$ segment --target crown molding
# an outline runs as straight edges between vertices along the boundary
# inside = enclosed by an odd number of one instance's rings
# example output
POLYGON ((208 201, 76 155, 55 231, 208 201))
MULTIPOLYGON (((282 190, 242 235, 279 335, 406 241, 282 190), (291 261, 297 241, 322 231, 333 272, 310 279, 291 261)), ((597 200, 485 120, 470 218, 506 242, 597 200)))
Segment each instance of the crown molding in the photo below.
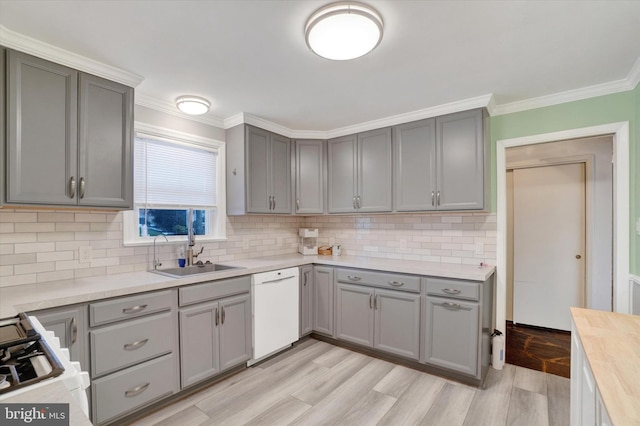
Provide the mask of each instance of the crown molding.
POLYGON ((223 129, 226 129, 225 124, 225 120, 222 119, 209 114, 205 114, 196 116, 183 113, 177 109, 176 104, 160 100, 136 91, 135 96, 135 104, 171 115, 209 125, 223 129))
POLYGON ((79 70, 111 80, 132 87, 137 87, 145 78, 134 73, 117 68, 54 46, 36 39, 21 34, 11 30, 0 24, 0 42, 3 46, 29 54, 79 70))
POLYGON ((626 78, 614 81, 586 87, 534 98, 504 104, 496 105, 493 109, 492 116, 502 115, 571 102, 601 96, 633 90, 637 86, 640 81, 640 58, 638 58, 626 78))

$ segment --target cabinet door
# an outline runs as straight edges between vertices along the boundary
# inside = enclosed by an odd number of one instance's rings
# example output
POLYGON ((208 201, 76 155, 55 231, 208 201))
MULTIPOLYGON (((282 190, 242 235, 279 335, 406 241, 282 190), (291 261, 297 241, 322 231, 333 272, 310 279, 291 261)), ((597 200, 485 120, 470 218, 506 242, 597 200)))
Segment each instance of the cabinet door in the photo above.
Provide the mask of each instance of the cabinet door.
POLYGON ((356 134, 335 139, 329 140, 327 144, 328 154, 328 213, 347 213, 356 211, 355 199, 356 195, 356 159, 357 139, 356 134))
POLYGON ((445 210, 482 209, 484 205, 484 143, 483 110, 474 110, 444 116, 436 118, 437 162, 438 166, 437 177, 437 209, 445 210))
POLYGON ((246 144, 246 209, 248 213, 270 213, 270 194, 269 163, 269 154, 270 132, 247 125, 245 138, 246 144))
POLYGON ((349 341, 363 345, 373 347, 374 339, 374 293, 372 288, 347 284, 336 284, 336 338, 349 341))
POLYGON ((79 89, 80 100, 79 107, 79 167, 78 200, 79 205, 131 208, 133 194, 132 149, 133 93, 132 88, 91 75, 81 73, 79 89))
POLYGON ((313 267, 309 265, 300 268, 300 325, 299 327, 301 336, 311 333, 313 330, 312 316, 313 310, 313 267))
POLYGON ((270 134, 270 168, 269 172, 270 182, 270 194, 273 198, 273 202, 271 212, 288 214, 291 213, 291 165, 290 140, 279 135, 270 134))
POLYGON ((313 289, 313 300, 314 304, 313 315, 313 330, 324 334, 333 335, 333 307, 334 303, 333 292, 333 268, 314 266, 313 289))
POLYGON ((251 303, 249 294, 246 294, 224 299, 219 302, 220 308, 220 371, 224 370, 245 362, 251 358, 251 303))
POLYGON ((181 309, 179 314, 180 326, 180 353, 181 387, 184 388, 214 375, 220 371, 219 354, 219 327, 220 315, 218 302, 213 302, 185 309, 181 309))
POLYGON ((374 305, 375 309, 375 328, 374 348, 417 360, 419 359, 420 315, 420 295, 403 292, 376 289, 374 305))
POLYGON ((394 159, 394 198, 396 211, 426 211, 435 209, 436 181, 436 164, 435 119, 428 119, 396 126, 393 129, 394 159))
POLYGON ((72 205, 77 204, 77 186, 79 178, 77 174, 77 84, 78 74, 75 70, 18 52, 8 50, 7 83, 7 177, 8 181, 7 202, 14 203, 72 205))
POLYGON ((477 303, 465 303, 452 299, 426 297, 425 348, 425 362, 431 364, 450 369, 476 377, 478 372, 479 308, 477 303))
POLYGON ((324 141, 318 140, 296 140, 295 165, 295 212, 298 214, 322 214, 324 211, 324 172, 325 168, 324 147, 324 141))
POLYGON ((356 202, 358 212, 388 212, 392 210, 392 156, 391 127, 358 134, 357 140, 357 185, 356 202))
POLYGON ((62 308, 33 312, 28 314, 37 318, 47 331, 52 331, 60 340, 61 347, 65 347, 69 349, 71 360, 80 362, 83 370, 88 371, 87 351, 86 314, 86 305, 79 306, 67 306, 62 308))

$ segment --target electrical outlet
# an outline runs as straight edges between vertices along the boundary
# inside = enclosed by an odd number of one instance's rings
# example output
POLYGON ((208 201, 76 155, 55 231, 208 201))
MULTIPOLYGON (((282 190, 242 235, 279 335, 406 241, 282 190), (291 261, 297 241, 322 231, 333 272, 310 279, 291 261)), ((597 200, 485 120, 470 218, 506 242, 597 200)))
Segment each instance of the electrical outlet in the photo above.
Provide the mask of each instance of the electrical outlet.
POLYGON ((473 252, 477 255, 483 255, 484 253, 484 244, 482 243, 476 243, 475 246, 475 252, 473 252))
POLYGON ((92 254, 91 246, 82 246, 80 247, 79 248, 79 263, 89 263, 91 262, 92 254))

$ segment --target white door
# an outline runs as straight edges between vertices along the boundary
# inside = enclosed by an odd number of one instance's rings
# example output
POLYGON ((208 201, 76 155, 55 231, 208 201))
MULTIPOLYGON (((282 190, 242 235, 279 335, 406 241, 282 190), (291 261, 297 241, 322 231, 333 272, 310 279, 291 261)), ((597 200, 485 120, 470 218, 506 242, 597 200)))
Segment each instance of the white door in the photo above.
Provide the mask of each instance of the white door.
POLYGON ((514 170, 513 206, 514 210, 514 289, 513 321, 518 323, 562 330, 570 330, 570 306, 583 307, 585 290, 585 168, 583 163, 576 163, 514 170))

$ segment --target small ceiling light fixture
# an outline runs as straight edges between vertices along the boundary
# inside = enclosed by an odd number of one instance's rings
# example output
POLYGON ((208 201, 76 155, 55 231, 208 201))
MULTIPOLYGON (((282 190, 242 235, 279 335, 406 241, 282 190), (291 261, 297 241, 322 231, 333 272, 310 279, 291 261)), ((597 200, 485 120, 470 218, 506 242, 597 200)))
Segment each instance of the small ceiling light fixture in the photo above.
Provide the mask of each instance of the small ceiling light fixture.
POLYGON ((366 54, 374 49, 381 42, 383 31, 383 22, 379 13, 369 6, 355 2, 336 2, 321 8, 312 14, 305 25, 305 35, 306 43, 313 52, 325 58, 333 60, 348 60, 357 58, 366 54))
POLYGON ((179 110, 187 114, 194 115, 200 115, 208 112, 211 104, 207 99, 196 96, 189 95, 185 96, 182 96, 176 99, 176 105, 179 110))

